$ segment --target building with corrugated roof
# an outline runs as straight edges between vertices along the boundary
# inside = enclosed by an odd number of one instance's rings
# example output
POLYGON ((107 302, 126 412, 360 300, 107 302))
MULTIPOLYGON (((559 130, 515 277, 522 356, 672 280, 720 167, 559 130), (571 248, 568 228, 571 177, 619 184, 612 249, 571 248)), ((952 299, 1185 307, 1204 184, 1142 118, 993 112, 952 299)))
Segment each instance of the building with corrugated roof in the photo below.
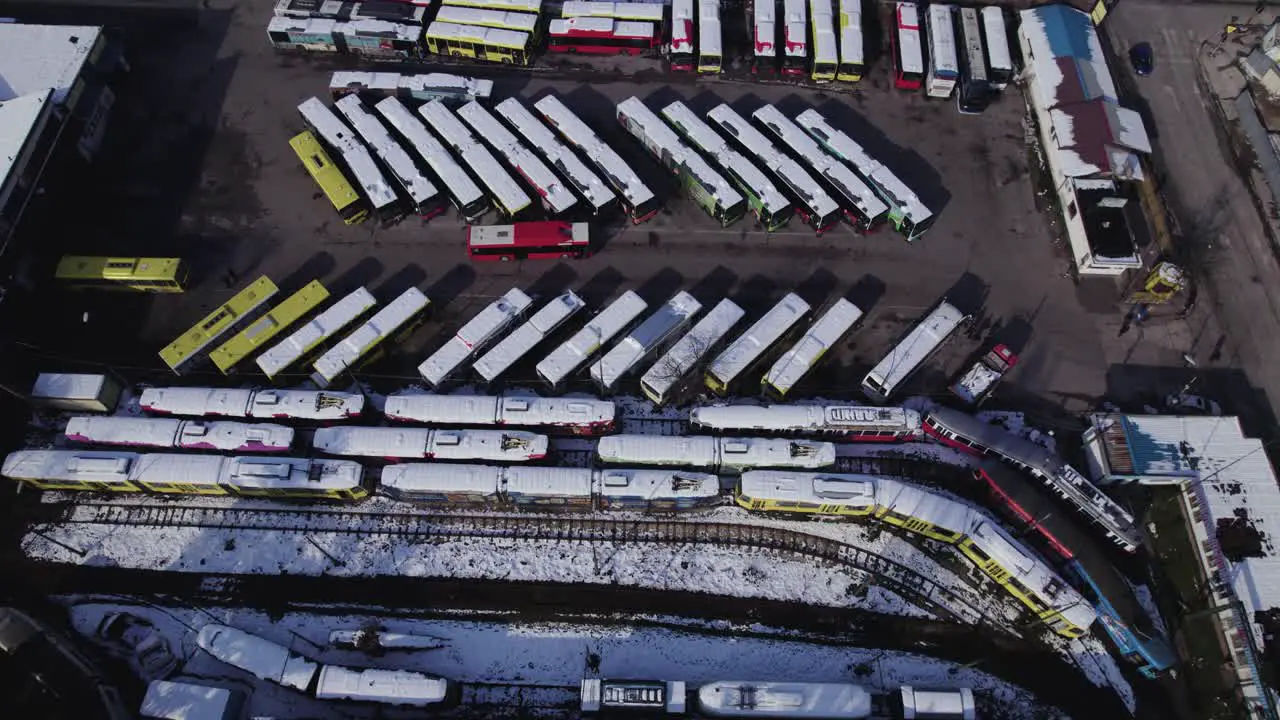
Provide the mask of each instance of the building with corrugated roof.
MULTIPOLYGON (((1190 608, 1192 615, 1208 614, 1215 620, 1227 657, 1221 671, 1234 673, 1240 699, 1252 718, 1273 719, 1277 717, 1275 693, 1264 683, 1263 650, 1278 626, 1274 619, 1280 611, 1280 549, 1275 542, 1280 529, 1280 484, 1266 454, 1263 441, 1245 436, 1237 418, 1218 416, 1167 416, 1094 414, 1083 439, 1090 472, 1098 484, 1133 483, 1174 487, 1198 565, 1205 609, 1190 608)), ((1184 528, 1155 527, 1153 533, 1178 532, 1184 528)))
POLYGON ((1141 267, 1127 213, 1137 206, 1129 204, 1126 183, 1143 180, 1142 156, 1151 153, 1151 145, 1140 114, 1119 104, 1116 87, 1092 19, 1086 13, 1065 5, 1051 5, 1022 11, 1018 36, 1024 58, 1026 93, 1038 121, 1041 142, 1049 172, 1062 212, 1074 259, 1081 275, 1115 275, 1141 267))

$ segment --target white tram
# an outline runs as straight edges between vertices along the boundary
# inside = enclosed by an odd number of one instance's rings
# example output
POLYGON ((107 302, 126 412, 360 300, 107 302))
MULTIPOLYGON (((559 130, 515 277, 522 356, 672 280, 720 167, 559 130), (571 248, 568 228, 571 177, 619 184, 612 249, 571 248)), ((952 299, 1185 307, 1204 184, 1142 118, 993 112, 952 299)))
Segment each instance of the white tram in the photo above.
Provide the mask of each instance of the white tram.
POLYGON ((657 512, 683 511, 716 505, 721 502, 719 477, 712 474, 663 469, 512 467, 426 463, 390 464, 382 470, 380 492, 392 498, 445 507, 485 507, 501 509, 519 508, 547 511, 629 510, 657 512))
POLYGON ((698 706, 705 714, 715 717, 835 718, 859 720, 872 717, 872 695, 860 685, 830 683, 718 681, 701 686, 698 690, 698 706))
POLYGON ((495 380, 584 307, 586 303, 576 294, 570 291, 553 299, 537 311, 523 324, 489 350, 474 363, 475 372, 488 383, 495 380))
POLYGON ((76 416, 69 420, 64 433, 69 440, 89 444, 142 446, 241 452, 283 452, 290 448, 294 435, 293 429, 275 424, 254 424, 226 421, 179 420, 175 419, 90 416, 76 416))
POLYGON ((616 408, 614 402, 589 398, 548 398, 518 395, 439 395, 420 393, 407 393, 387 396, 384 412, 389 420, 426 424, 462 426, 490 425, 535 427, 547 431, 586 435, 609 433, 615 426, 616 408))
POLYGON ((257 497, 359 499, 369 494, 362 484, 363 472, 359 463, 342 460, 320 460, 258 456, 237 457, 189 454, 140 454, 131 452, 32 450, 14 452, 6 457, 0 474, 40 489, 133 492, 145 491, 173 494, 239 495, 257 497))
POLYGON ((602 437, 597 446, 597 452, 602 462, 609 464, 627 464, 681 466, 727 472, 740 472, 756 468, 794 468, 815 469, 833 466, 837 460, 833 443, 799 440, 752 438, 725 438, 702 436, 673 437, 667 436, 626 434, 602 437))
POLYGON ((813 434, 840 440, 868 442, 908 442, 923 439, 922 420, 918 411, 897 407, 881 407, 842 405, 715 405, 692 408, 689 421, 696 427, 717 432, 747 432, 771 434, 813 434))
POLYGON ((686 712, 686 682, 679 681, 614 680, 612 679, 583 679, 579 687, 582 713, 642 712, 646 711, 682 715, 686 712))
POLYGON ((150 413, 197 417, 208 416, 298 419, 302 420, 335 421, 358 417, 364 408, 364 395, 341 392, 301 390, 275 390, 225 389, 193 387, 145 388, 140 398, 140 409, 150 413))
POLYGON ((515 322, 532 303, 532 299, 518 288, 514 288, 491 303, 458 330, 455 335, 418 367, 419 373, 428 384, 434 387, 441 384, 474 354, 493 341, 515 322))
POLYGON ((455 460, 487 460, 503 462, 523 462, 540 459, 546 455, 548 445, 547 436, 515 430, 436 430, 402 427, 387 428, 367 427, 331 427, 318 429, 313 436, 313 446, 316 450, 333 455, 379 457, 393 459, 401 458, 455 460))
POLYGON ((314 696, 320 700, 341 700, 377 703, 399 707, 425 707, 445 702, 449 693, 449 680, 414 671, 372 668, 352 668, 335 665, 323 665, 320 669, 314 696))

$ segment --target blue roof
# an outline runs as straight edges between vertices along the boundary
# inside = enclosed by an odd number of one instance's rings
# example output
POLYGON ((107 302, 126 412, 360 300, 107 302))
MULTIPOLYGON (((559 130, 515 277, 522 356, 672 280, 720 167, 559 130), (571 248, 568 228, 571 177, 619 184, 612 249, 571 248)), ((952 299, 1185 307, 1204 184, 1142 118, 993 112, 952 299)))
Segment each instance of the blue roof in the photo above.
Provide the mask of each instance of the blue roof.
POLYGON ((1166 476, 1182 476, 1193 477, 1197 475, 1196 468, 1192 466, 1181 444, 1158 438, 1140 429, 1138 423, 1124 416, 1121 420, 1129 451, 1131 455, 1135 475, 1166 476))
POLYGON ((1042 21, 1052 54, 1056 57, 1072 57, 1103 62, 1103 58, 1095 58, 1092 53, 1090 40, 1096 32, 1092 19, 1085 13, 1068 6, 1058 4, 1031 9, 1024 12, 1040 17, 1042 21))

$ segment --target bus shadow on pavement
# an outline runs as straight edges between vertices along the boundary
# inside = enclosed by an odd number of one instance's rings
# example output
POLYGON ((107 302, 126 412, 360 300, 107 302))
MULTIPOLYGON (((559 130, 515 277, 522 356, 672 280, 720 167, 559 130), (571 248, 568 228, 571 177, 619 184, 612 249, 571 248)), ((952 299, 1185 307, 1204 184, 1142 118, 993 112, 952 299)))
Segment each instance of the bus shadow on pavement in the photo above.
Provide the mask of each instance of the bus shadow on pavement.
POLYGON ((384 265, 374 257, 366 257, 334 279, 330 288, 333 294, 339 297, 344 296, 360 288, 366 288, 382 275, 385 269, 384 265))
POLYGON ((296 291, 311 281, 327 277, 336 267, 336 260, 330 253, 322 251, 314 254, 300 265, 296 270, 276 283, 282 292, 288 293, 296 291))

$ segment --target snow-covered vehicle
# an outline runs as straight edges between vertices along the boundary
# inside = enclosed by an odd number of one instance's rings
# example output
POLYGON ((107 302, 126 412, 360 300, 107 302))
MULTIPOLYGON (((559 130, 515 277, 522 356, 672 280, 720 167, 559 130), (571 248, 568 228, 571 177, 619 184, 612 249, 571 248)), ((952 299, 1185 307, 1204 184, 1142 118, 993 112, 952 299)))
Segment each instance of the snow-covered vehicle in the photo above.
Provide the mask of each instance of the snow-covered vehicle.
POLYGON ((177 661, 163 636, 150 622, 129 613, 118 612, 108 614, 97 627, 96 636, 105 642, 109 652, 128 661, 141 678, 147 681, 162 679, 172 674, 177 666, 177 661))
POLYGON ((1016 365, 1018 358, 1007 345, 998 344, 972 365, 951 387, 951 391, 967 405, 975 407, 980 405, 988 398, 1005 375, 1016 365))

